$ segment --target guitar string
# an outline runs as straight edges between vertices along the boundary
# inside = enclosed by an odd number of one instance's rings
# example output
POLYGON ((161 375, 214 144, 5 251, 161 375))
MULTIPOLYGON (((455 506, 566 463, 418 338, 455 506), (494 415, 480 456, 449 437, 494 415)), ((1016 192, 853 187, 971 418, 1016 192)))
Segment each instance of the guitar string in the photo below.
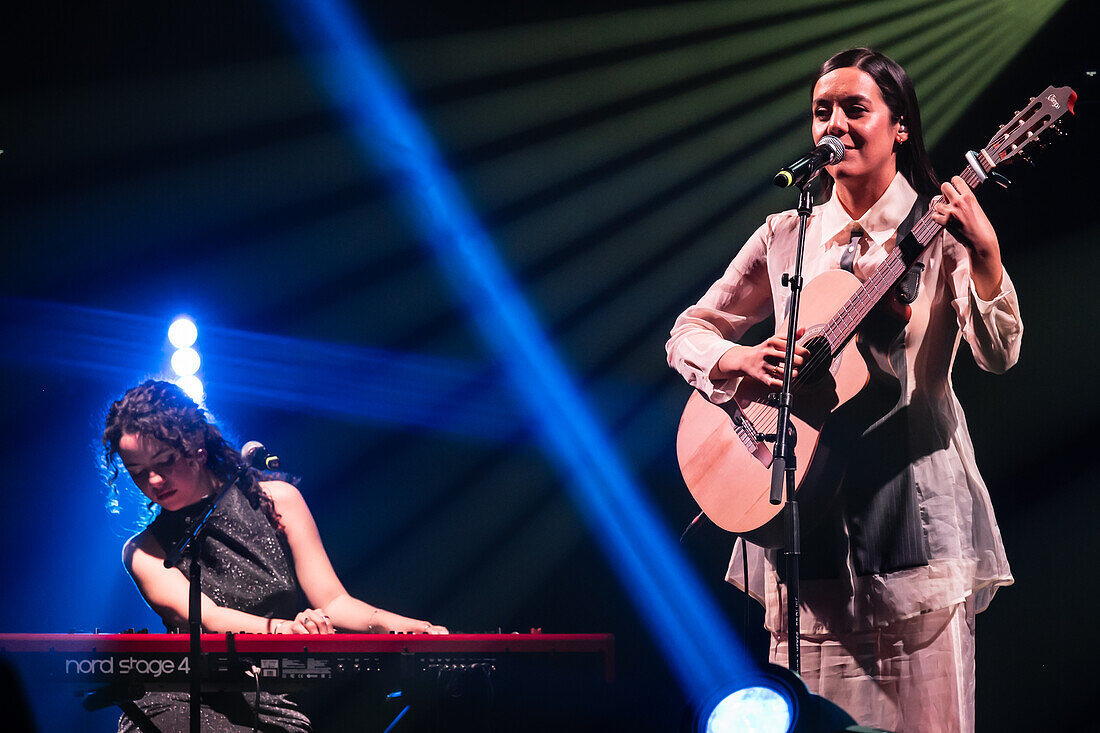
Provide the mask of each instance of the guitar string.
MULTIPOLYGON (((808 382, 808 376, 840 352, 842 345, 847 344, 860 322, 900 278, 906 269, 899 250, 879 267, 857 292, 852 296, 817 336, 824 336, 827 346, 810 357, 793 380, 791 388, 792 394, 800 391, 808 382)), ((751 406, 743 411, 758 432, 774 435, 778 426, 777 407, 755 400, 751 406), (758 423, 765 425, 767 429, 761 430, 758 423)), ((930 227, 921 227, 920 235, 925 235, 930 227)))
MULTIPOLYGON (((814 336, 825 335, 829 351, 822 350, 811 356, 794 379, 791 386, 792 395, 805 384, 805 375, 810 374, 827 360, 834 358, 834 346, 828 332, 839 329, 844 336, 838 340, 836 354, 841 354, 841 344, 847 344, 857 326, 904 274, 905 269, 903 255, 899 249, 895 249, 838 311, 830 320, 821 333, 814 336), (868 294, 880 288, 886 278, 892 280, 876 295, 867 299, 868 294), (903 266, 900 273, 893 273, 899 263, 903 266), (850 324, 846 323, 855 311, 856 318, 850 324)), ((757 434, 774 435, 778 427, 777 407, 754 400, 750 406, 741 411, 752 424, 757 434), (767 430, 762 430, 757 423, 767 417, 767 430)), ((937 196, 932 199, 929 212, 914 225, 912 232, 924 250, 941 228, 931 217, 931 210, 942 197, 937 196)), ((973 188, 981 183, 974 171, 968 167, 960 176, 973 188)))
MULTIPOLYGON (((843 324, 843 338, 838 339, 837 355, 841 353, 840 345, 847 343, 862 320, 904 273, 904 264, 900 250, 894 250, 889 258, 883 262, 830 320, 823 331, 829 347, 827 358, 833 359, 833 344, 827 333, 843 324), (900 260, 903 268, 881 292, 864 303, 866 294, 882 285, 881 281, 900 260), (845 324, 854 310, 857 316, 851 324, 845 324)), ((1013 130, 1005 131, 1013 124, 1012 120, 997 132, 976 159, 986 175, 998 164, 992 162, 987 169, 987 160, 996 160, 1007 146, 1012 145, 1011 157, 1025 146, 1037 140, 1038 136, 1065 113, 1061 112, 1055 115, 1040 117, 1038 125, 1025 133, 1022 146, 1011 142, 1013 130)), ((778 426, 778 409, 770 405, 754 400, 751 405, 742 410, 742 414, 749 420, 757 434, 774 434, 778 426), (757 424, 764 416, 777 418, 768 422, 769 431, 762 431, 757 424)), ((930 211, 913 227, 912 234, 922 245, 922 252, 942 228, 931 219, 931 210, 943 196, 935 196, 930 203, 930 211)), ((820 350, 801 369, 799 375, 792 380, 791 390, 792 394, 805 384, 805 376, 821 365, 826 358, 820 350)), ((977 188, 984 180, 969 166, 959 175, 972 189, 977 188)), ((1018 129, 1025 121, 1021 119, 1016 122, 1018 129)))
MULTIPOLYGON (((804 384, 804 375, 812 373, 826 358, 831 358, 834 346, 833 339, 829 338, 830 332, 840 331, 843 337, 836 339, 836 346, 846 343, 857 325, 897 280, 904 271, 904 264, 900 250, 894 250, 882 264, 838 311, 819 335, 824 334, 829 347, 829 356, 825 357, 825 351, 819 351, 808 360, 792 383, 792 393, 804 384), (871 298, 865 297, 871 292, 881 287, 883 292, 871 298), (900 262, 902 269, 896 278, 892 272, 900 262), (882 281, 891 278, 892 282, 884 287, 882 281), (856 317, 852 319, 854 310, 856 317)), ((912 229, 919 242, 926 235, 929 242, 935 234, 937 226, 927 214, 912 229)), ((776 408, 754 400, 751 407, 742 411, 751 421, 758 420, 776 408), (750 414, 752 406, 759 408, 750 414)), ((770 430, 757 432, 770 432, 774 429, 769 421, 770 430)))

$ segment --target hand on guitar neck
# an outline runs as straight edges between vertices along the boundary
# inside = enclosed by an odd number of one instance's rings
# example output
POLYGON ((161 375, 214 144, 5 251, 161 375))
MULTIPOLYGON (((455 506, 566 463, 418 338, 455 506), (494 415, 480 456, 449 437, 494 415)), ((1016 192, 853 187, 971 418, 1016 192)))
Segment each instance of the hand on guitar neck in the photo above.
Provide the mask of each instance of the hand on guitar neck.
POLYGON ((984 300, 991 301, 1000 291, 1003 274, 998 239, 993 227, 977 200, 970 186, 959 175, 941 185, 942 196, 932 200, 932 217, 935 222, 946 229, 961 243, 966 247, 970 255, 971 275, 977 295, 984 300))
MULTIPOLYGON (((711 382, 745 377, 749 377, 758 381, 770 388, 778 390, 782 385, 783 368, 786 352, 786 336, 775 335, 755 346, 737 345, 726 351, 712 369, 710 373, 711 382)), ((793 376, 797 376, 798 369, 809 356, 809 351, 803 346, 796 344, 793 366, 793 376)), ((805 328, 797 330, 796 338, 802 338, 805 328)))

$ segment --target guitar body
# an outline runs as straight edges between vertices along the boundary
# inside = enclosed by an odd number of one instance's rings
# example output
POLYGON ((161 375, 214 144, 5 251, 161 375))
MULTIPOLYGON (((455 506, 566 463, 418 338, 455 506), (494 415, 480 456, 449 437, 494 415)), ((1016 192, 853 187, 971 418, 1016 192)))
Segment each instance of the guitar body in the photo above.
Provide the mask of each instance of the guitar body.
MULTIPOLYGON (((779 546, 783 536, 775 521, 783 506, 770 504, 772 454, 768 444, 746 440, 746 433, 775 434, 778 412, 769 399, 769 390, 758 381, 742 378, 731 402, 715 406, 697 391, 691 395, 681 419, 677 440, 677 457, 687 486, 702 510, 716 525, 764 546, 779 546)), ((824 363, 810 383, 801 386, 792 399, 792 421, 795 431, 796 486, 800 486, 814 460, 820 433, 830 413, 860 392, 869 380, 869 373, 853 339, 829 360, 827 343, 823 353, 810 351, 824 363)), ((822 332, 823 327, 862 285, 854 275, 840 269, 823 273, 804 286, 798 326, 807 330, 798 343, 806 345, 822 332)), ((776 331, 785 336, 788 327, 784 321, 776 331)))

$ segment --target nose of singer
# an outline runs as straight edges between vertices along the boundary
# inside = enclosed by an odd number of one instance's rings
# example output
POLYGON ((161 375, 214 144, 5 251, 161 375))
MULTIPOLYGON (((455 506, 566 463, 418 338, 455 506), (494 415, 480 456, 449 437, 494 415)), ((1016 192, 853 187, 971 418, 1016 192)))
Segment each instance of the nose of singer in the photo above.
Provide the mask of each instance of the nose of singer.
POLYGON ((841 138, 847 131, 846 119, 840 109, 834 110, 828 122, 825 132, 826 135, 832 135, 841 138))

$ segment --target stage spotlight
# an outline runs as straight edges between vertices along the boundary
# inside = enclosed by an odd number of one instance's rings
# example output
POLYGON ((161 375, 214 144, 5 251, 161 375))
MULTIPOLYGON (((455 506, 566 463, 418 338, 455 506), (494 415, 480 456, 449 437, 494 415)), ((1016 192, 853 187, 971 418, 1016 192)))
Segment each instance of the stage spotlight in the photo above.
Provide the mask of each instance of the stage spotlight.
POLYGON ((182 315, 176 319, 170 326, 168 330, 168 338, 173 347, 180 349, 193 346, 197 340, 197 327, 191 319, 182 315))
POLYGON ((204 388, 200 379, 193 375, 180 376, 176 381, 176 384, 197 403, 201 405, 204 394, 204 388))
POLYGON ((688 733, 823 733, 839 733, 843 731, 870 731, 876 729, 858 728, 851 717, 835 704, 810 693, 800 678, 785 668, 770 663, 756 673, 739 679, 714 693, 695 709, 691 724, 681 729, 688 733))
POLYGON ((195 375, 201 365, 201 359, 199 354, 194 348, 188 347, 176 349, 171 358, 171 365, 174 372, 181 377, 195 375))
POLYGON ((176 384, 197 403, 201 405, 204 395, 204 386, 197 374, 201 365, 201 358, 198 351, 193 346, 197 340, 197 327, 191 319, 185 316, 180 316, 173 321, 168 330, 168 340, 176 349, 170 360, 171 367, 177 376, 176 384))
POLYGON ((703 733, 785 733, 789 730, 794 719, 795 710, 793 701, 776 690, 766 686, 753 686, 737 690, 723 698, 714 706, 707 717, 703 733))

